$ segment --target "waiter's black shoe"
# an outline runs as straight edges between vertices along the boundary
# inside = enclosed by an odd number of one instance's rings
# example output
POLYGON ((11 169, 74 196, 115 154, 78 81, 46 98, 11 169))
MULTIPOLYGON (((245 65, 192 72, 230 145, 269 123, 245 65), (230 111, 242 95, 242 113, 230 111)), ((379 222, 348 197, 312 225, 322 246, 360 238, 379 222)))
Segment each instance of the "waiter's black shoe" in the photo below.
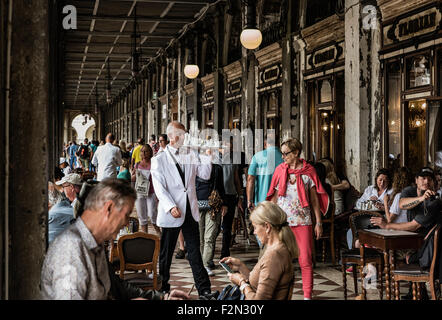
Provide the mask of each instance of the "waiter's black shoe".
POLYGON ((176 255, 175 256, 176 259, 184 259, 185 257, 186 249, 183 250, 179 249, 178 250, 178 251, 176 255))
POLYGON ((426 290, 425 284, 424 284, 421 289, 421 300, 430 300, 430 299, 428 295, 427 288, 426 290))
POLYGON ((219 295, 219 291, 212 292, 208 291, 206 292, 202 292, 204 293, 199 296, 199 300, 217 300, 217 298, 219 295))
POLYGON ((411 300, 413 299, 412 290, 412 286, 410 282, 409 286, 409 290, 407 294, 406 295, 402 295, 401 298, 401 300, 411 300))
POLYGON ((216 267, 213 261, 209 261, 208 263, 208 267, 211 269, 215 269, 216 267))

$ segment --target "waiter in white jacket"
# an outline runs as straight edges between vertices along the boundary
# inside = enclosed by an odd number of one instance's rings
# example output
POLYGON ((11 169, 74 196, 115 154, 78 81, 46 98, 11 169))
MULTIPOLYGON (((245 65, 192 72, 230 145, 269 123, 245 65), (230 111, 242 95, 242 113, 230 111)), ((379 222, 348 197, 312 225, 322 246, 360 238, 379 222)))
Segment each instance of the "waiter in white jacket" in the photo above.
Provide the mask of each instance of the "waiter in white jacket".
POLYGON ((164 151, 152 158, 151 172, 155 193, 159 201, 158 208, 157 225, 162 228, 159 269, 162 280, 162 292, 170 291, 169 279, 170 275, 170 267, 174 251, 180 230, 182 230, 188 252, 188 258, 192 271, 197 289, 201 299, 212 299, 210 280, 203 263, 200 251, 199 224, 199 213, 196 193, 195 180, 196 176, 209 181, 211 170, 211 156, 199 155, 195 152, 186 150, 182 147, 184 140, 185 128, 183 124, 173 120, 167 127, 167 135, 170 141, 164 151))

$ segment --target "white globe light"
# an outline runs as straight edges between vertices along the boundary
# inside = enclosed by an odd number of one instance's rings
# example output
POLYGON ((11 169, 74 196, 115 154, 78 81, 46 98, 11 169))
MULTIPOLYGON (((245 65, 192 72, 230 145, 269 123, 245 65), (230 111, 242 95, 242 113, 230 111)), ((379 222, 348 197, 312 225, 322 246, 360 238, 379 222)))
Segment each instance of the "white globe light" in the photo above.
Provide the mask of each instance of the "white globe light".
POLYGON ((240 36, 240 40, 243 46, 248 49, 256 49, 261 44, 262 40, 262 35, 259 29, 244 29, 241 34, 240 36))
POLYGON ((184 71, 185 76, 190 79, 193 79, 197 77, 199 73, 199 68, 197 65, 193 65, 189 64, 185 66, 184 71))

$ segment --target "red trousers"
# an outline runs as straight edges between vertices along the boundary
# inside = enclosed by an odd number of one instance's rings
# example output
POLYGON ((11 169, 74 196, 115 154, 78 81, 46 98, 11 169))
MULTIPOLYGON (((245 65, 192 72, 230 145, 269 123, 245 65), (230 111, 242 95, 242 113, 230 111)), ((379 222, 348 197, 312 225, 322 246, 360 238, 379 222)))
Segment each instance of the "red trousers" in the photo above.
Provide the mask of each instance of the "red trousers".
POLYGON ((312 233, 312 226, 300 226, 290 227, 295 237, 298 247, 299 251, 299 255, 298 259, 301 270, 303 290, 305 299, 306 298, 312 299, 313 281, 313 274, 312 251, 313 236, 312 233))

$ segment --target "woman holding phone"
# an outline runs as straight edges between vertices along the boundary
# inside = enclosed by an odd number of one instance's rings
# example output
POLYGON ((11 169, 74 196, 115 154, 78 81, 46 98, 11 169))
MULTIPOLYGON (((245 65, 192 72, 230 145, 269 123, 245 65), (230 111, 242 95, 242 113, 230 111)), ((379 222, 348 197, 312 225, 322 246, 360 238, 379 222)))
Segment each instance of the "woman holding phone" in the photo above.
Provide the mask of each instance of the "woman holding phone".
POLYGON ((268 201, 262 201, 254 210, 251 214, 250 219, 254 227, 254 233, 265 246, 264 252, 251 272, 246 265, 237 258, 229 257, 222 258, 219 263, 225 263, 234 273, 229 273, 229 278, 231 282, 239 286, 241 291, 244 295, 246 300, 282 300, 289 299, 289 291, 294 279, 294 270, 292 261, 297 255, 297 245, 293 234, 287 223, 287 217, 284 211, 277 205, 268 201))

